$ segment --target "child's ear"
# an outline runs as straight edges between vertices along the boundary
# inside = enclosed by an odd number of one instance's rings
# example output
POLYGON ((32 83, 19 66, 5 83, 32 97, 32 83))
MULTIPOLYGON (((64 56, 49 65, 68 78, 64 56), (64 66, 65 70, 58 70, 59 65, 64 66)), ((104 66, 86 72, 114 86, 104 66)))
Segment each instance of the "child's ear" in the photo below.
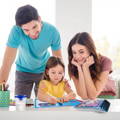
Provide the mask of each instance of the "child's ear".
POLYGON ((62 79, 64 79, 65 75, 65 73, 63 73, 63 75, 62 79))
POLYGON ((46 69, 46 73, 48 76, 48 69, 46 69))
POLYGON ((39 15, 38 20, 40 23, 41 21, 41 17, 39 15))
POLYGON ((65 71, 63 74, 63 78, 65 75, 65 71))

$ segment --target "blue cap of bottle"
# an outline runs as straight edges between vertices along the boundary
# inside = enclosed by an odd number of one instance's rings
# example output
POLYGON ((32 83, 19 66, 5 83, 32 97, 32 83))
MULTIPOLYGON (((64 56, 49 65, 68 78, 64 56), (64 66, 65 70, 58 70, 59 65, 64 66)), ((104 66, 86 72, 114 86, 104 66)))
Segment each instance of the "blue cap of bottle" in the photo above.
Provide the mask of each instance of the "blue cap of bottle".
POLYGON ((19 98, 19 100, 24 100, 22 99, 26 98, 28 97, 26 95, 15 95, 15 98, 19 98))

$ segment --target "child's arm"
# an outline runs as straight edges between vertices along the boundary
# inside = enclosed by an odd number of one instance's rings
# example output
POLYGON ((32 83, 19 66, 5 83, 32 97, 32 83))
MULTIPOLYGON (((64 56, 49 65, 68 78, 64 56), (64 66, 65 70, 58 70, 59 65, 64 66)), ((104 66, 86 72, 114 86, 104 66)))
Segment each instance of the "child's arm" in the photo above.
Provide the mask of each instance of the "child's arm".
POLYGON ((75 99, 76 97, 75 93, 74 93, 69 84, 68 81, 65 81, 65 90, 67 94, 67 95, 63 97, 64 101, 68 101, 72 99, 75 99))
POLYGON ((41 81, 39 85, 38 92, 38 99, 41 101, 47 102, 52 104, 56 104, 57 103, 57 99, 53 96, 51 96, 48 94, 47 93, 47 87, 44 82, 45 81, 41 81))

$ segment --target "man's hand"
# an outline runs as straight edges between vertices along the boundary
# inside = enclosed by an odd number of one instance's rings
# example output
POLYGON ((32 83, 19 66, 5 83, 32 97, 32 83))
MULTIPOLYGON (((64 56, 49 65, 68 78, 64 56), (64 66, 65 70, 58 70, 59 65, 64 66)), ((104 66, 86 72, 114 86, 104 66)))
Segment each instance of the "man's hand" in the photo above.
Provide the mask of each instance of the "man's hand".
POLYGON ((0 79, 0 85, 5 84, 7 83, 5 81, 1 81, 0 79))
POLYGON ((5 86, 5 83, 0 83, 0 91, 7 91, 9 86, 7 83, 5 86))

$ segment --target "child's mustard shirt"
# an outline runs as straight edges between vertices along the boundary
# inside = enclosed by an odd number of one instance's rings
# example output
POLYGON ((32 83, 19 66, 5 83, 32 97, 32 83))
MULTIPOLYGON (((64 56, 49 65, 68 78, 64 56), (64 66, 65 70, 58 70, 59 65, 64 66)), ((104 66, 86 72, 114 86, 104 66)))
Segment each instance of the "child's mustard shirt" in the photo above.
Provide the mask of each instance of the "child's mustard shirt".
POLYGON ((42 88, 43 91, 50 95, 60 98, 64 96, 65 90, 64 91, 65 87, 65 83, 66 82, 62 81, 56 85, 52 84, 51 82, 46 80, 42 80, 40 83, 42 82, 43 83, 44 81, 45 87, 42 88))

